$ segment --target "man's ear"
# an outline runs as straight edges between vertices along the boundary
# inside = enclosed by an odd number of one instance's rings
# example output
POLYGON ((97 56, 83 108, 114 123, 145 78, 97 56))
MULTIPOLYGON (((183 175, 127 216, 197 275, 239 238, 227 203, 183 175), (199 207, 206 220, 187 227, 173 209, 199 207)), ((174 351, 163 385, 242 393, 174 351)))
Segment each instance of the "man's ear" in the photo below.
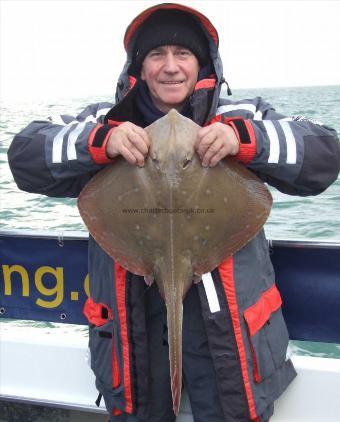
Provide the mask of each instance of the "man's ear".
POLYGON ((145 76, 143 66, 143 64, 140 72, 141 80, 145 80, 145 76))

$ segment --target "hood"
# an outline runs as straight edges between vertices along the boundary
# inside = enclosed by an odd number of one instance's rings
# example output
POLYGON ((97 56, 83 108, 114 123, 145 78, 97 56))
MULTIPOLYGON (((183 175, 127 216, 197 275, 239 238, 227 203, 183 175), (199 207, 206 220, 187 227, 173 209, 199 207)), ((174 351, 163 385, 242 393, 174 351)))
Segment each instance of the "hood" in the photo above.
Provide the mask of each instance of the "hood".
MULTIPOLYGON (((208 40, 212 68, 209 73, 213 73, 216 80, 213 96, 210 107, 209 114, 205 120, 210 120, 215 114, 221 89, 221 84, 224 82, 222 62, 218 51, 219 39, 217 31, 208 18, 198 11, 189 7, 183 5, 172 3, 164 3, 153 6, 145 10, 135 17, 126 30, 124 38, 124 45, 127 55, 126 62, 118 80, 116 92, 116 103, 119 103, 131 89, 136 81, 136 78, 132 75, 130 70, 131 66, 136 37, 141 26, 144 21, 157 11, 163 9, 173 9, 182 11, 188 13, 198 22, 202 29, 208 40)), ((208 85, 201 80, 197 83, 201 86, 208 85)), ((201 79, 206 79, 208 77, 203 73, 201 79)))

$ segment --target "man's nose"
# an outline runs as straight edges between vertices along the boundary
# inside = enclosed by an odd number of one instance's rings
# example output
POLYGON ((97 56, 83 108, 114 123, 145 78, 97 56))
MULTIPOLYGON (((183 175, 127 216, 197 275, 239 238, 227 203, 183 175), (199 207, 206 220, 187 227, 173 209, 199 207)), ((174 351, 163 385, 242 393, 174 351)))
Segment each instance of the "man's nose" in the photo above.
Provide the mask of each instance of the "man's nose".
POLYGON ((178 64, 175 56, 173 53, 169 52, 165 57, 164 68, 163 66, 164 71, 171 73, 174 73, 178 71, 178 64))

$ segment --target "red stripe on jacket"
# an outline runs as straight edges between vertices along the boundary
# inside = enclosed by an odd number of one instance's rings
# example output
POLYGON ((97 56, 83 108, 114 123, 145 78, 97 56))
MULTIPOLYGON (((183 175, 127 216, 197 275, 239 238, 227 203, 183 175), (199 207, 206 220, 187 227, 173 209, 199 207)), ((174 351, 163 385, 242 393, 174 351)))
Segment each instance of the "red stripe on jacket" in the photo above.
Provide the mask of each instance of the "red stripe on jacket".
POLYGON ((218 268, 227 300, 231 316, 234 331, 239 355, 242 375, 251 419, 255 419, 257 417, 255 407, 254 399, 249 379, 246 355, 240 322, 240 316, 236 296, 234 274, 233 258, 231 257, 221 263, 218 268))
POLYGON ((132 392, 130 370, 130 354, 129 339, 127 323, 126 300, 126 270, 117 263, 116 262, 114 268, 115 272, 117 305, 120 327, 122 344, 123 360, 123 375, 124 385, 125 407, 124 411, 131 414, 133 410, 132 397, 132 392))
POLYGON ((120 375, 120 370, 118 361, 117 356, 116 349, 114 341, 114 335, 112 338, 112 385, 113 389, 115 389, 119 387, 121 382, 120 375))

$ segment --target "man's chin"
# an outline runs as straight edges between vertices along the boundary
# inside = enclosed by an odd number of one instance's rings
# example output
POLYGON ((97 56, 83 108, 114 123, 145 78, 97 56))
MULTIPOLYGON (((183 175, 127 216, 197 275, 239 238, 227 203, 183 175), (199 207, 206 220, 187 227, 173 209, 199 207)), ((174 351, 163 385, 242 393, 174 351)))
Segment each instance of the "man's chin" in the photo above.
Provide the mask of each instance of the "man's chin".
POLYGON ((179 112, 181 111, 183 107, 183 103, 177 104, 178 103, 174 103, 172 104, 167 104, 161 108, 161 111, 165 112, 163 113, 168 113, 171 109, 175 109, 179 112))
POLYGON ((163 102, 163 106, 169 110, 173 108, 180 110, 182 107, 185 101, 182 97, 179 99, 177 98, 167 99, 164 101, 163 102))

